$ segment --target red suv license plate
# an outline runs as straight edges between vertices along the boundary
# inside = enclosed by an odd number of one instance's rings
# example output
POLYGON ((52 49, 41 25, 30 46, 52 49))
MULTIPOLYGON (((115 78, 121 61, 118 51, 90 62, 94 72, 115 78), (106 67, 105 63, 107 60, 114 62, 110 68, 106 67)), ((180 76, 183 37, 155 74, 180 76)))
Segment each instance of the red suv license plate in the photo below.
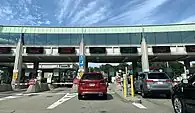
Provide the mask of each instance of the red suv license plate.
POLYGON ((94 83, 90 83, 89 86, 95 86, 95 84, 94 83))

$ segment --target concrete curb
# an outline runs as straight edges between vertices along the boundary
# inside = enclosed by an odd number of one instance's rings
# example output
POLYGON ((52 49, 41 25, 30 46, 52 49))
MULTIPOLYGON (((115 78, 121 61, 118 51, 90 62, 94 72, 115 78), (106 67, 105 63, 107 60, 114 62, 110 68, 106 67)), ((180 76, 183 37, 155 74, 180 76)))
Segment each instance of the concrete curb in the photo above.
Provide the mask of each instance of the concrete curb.
POLYGON ((113 83, 111 88, 115 93, 115 95, 119 97, 123 102, 130 103, 128 102, 134 103, 132 102, 137 103, 142 103, 141 99, 136 96, 134 97, 129 97, 131 96, 127 97, 124 97, 122 94, 122 92, 117 90, 114 84, 113 83))
POLYGON ((142 103, 141 99, 137 98, 136 96, 134 97, 125 97, 120 94, 116 91, 114 91, 116 96, 118 96, 123 102, 130 103, 128 102, 134 103, 132 102, 138 103, 142 103))

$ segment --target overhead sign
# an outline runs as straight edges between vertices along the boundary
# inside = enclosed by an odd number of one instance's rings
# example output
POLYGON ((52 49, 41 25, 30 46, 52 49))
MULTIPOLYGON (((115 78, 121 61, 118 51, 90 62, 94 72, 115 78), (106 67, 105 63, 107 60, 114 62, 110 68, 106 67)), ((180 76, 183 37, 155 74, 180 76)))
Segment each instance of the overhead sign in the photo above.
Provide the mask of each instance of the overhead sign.
POLYGON ((137 49, 137 47, 120 47, 120 52, 126 54, 133 53, 134 54, 138 52, 137 49))
POLYGON ((185 48, 186 48, 186 52, 195 52, 195 45, 186 45, 185 48))
POLYGON ((90 53, 95 54, 105 54, 106 52, 106 48, 104 47, 90 47, 89 49, 90 53))
POLYGON ((153 53, 170 53, 170 51, 171 53, 170 46, 154 46, 152 47, 153 53))
POLYGON ((44 52, 44 48, 42 47, 27 47, 26 49, 26 53, 31 54, 43 54, 44 52))
POLYGON ((0 54, 10 54, 11 52, 11 47, 0 47, 0 54))
POLYGON ((75 47, 59 47, 58 49, 58 53, 63 54, 75 54, 75 47))
POLYGON ((84 67, 84 56, 79 56, 79 65, 80 67, 84 67))

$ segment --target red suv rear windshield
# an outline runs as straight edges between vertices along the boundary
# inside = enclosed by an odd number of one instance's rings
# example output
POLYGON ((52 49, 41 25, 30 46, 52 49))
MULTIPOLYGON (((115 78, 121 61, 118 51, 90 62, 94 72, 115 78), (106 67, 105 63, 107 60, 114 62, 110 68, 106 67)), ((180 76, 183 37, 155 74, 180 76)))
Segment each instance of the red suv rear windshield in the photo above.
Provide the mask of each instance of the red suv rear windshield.
POLYGON ((103 79, 103 78, 102 74, 96 73, 98 74, 85 74, 83 75, 82 80, 98 80, 103 79))

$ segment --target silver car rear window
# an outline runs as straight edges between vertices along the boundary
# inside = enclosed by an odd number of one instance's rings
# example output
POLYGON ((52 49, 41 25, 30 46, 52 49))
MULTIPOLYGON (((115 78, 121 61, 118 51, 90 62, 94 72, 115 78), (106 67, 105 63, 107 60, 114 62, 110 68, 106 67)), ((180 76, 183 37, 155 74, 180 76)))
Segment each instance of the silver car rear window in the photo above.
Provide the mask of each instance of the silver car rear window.
POLYGON ((148 75, 148 79, 169 79, 169 77, 164 73, 149 73, 148 75))

